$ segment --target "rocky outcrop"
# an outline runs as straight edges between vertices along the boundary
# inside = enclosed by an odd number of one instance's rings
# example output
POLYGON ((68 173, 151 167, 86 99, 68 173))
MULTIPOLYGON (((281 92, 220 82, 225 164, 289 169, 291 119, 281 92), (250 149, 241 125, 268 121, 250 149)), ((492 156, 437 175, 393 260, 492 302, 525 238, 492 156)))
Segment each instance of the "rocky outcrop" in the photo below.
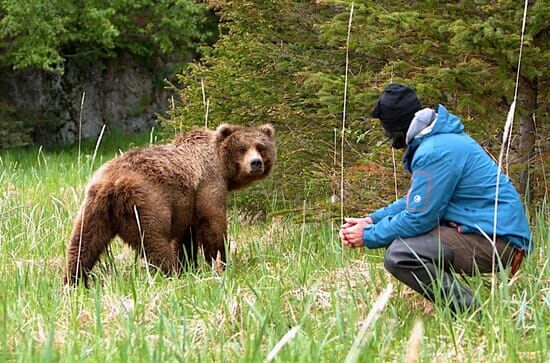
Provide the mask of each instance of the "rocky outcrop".
POLYGON ((84 65, 69 61, 65 66, 65 74, 54 74, 41 71, 28 70, 4 72, 0 73, 0 98, 22 112, 26 115, 33 115, 32 136, 35 142, 45 145, 74 143, 79 138, 79 128, 82 139, 95 137, 99 134, 104 124, 111 128, 119 128, 126 132, 137 132, 147 130, 157 124, 157 115, 167 111, 170 94, 164 89, 162 64, 148 64, 127 54, 120 55, 100 64, 84 65))

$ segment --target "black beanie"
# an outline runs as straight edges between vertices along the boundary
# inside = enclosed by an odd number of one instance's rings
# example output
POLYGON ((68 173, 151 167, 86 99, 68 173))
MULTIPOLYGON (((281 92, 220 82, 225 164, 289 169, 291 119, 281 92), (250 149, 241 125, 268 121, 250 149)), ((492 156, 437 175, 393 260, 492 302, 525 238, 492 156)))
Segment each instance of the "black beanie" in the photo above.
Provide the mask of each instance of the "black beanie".
POLYGON ((422 108, 421 104, 412 88, 398 83, 392 83, 385 87, 376 104, 371 114, 372 117, 379 118, 385 130, 391 132, 403 130, 407 130, 416 112, 422 108))

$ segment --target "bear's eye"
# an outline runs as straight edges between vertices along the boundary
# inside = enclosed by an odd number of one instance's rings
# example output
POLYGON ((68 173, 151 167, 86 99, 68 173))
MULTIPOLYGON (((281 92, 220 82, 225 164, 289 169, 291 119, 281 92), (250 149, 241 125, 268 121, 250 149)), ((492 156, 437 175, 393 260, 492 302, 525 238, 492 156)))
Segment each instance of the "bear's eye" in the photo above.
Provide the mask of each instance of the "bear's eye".
POLYGON ((244 147, 240 147, 239 149, 239 151, 241 154, 245 154, 247 152, 247 148, 243 146, 244 147))
POLYGON ((256 147, 256 148, 259 153, 263 153, 266 149, 265 145, 261 144, 257 144, 256 147))

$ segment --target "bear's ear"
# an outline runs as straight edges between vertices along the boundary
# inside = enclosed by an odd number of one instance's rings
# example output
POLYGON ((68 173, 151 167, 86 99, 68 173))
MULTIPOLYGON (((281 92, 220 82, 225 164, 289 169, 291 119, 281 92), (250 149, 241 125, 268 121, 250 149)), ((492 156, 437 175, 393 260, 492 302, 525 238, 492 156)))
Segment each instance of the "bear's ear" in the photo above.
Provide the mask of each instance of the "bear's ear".
POLYGON ((225 123, 220 125, 219 125, 215 131, 215 135, 216 141, 222 141, 234 132, 240 127, 238 126, 232 125, 225 123))
POLYGON ((269 137, 271 138, 274 136, 275 132, 275 131, 274 127, 270 124, 266 124, 259 126, 258 129, 269 137))

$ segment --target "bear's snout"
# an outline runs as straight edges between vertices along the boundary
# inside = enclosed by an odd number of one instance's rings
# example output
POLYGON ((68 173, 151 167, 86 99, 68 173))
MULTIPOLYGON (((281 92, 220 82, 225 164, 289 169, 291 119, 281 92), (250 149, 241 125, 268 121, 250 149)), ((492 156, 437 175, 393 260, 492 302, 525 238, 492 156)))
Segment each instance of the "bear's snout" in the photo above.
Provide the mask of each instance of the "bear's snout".
POLYGON ((262 174, 264 170, 264 163, 261 154, 254 148, 250 148, 246 153, 243 161, 243 165, 247 173, 255 175, 258 174, 262 174))
POLYGON ((251 160, 250 165, 251 171, 254 172, 262 171, 263 167, 263 163, 261 159, 259 158, 254 158, 256 159, 251 160))

